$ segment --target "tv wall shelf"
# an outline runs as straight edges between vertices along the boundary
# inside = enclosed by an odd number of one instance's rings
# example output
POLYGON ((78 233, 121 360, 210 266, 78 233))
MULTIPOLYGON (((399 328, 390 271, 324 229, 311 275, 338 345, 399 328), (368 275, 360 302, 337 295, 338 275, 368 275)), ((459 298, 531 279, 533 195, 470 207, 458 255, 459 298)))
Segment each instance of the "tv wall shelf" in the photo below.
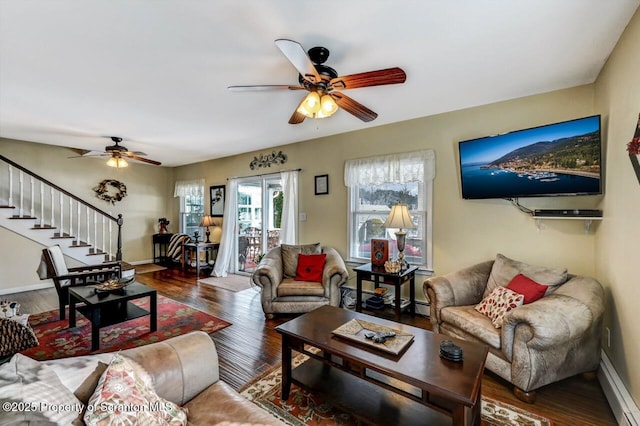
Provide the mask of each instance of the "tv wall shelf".
POLYGON ((585 233, 589 233, 591 225, 593 221, 599 221, 604 218, 601 216, 562 216, 531 216, 535 219, 538 232, 542 231, 541 230, 541 220, 580 220, 584 221, 584 225, 585 233))

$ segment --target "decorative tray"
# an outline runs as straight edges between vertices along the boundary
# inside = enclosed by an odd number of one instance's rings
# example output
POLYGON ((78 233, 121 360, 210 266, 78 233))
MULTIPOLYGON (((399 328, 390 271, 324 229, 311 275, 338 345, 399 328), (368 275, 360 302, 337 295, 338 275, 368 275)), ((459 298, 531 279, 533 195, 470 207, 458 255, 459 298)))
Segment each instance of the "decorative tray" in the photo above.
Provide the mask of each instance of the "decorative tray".
POLYGON ((362 320, 357 319, 353 319, 332 331, 334 335, 358 342, 364 345, 396 355, 400 354, 413 340, 414 336, 392 328, 381 326, 377 324, 362 320), (391 332, 395 333, 395 337, 389 338, 382 343, 377 343, 365 336, 365 334, 374 333, 380 333, 386 333, 391 332))
POLYGON ((106 292, 111 292, 118 291, 124 289, 128 285, 135 281, 134 280, 134 277, 119 279, 113 279, 105 281, 105 282, 93 285, 97 293, 106 292))

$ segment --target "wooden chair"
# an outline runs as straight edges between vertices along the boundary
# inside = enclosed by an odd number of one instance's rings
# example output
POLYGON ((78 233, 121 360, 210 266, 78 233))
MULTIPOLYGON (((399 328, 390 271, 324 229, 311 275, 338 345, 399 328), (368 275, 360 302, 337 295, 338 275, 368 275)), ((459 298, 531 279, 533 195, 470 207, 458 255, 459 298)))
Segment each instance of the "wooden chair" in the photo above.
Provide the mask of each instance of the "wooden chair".
POLYGON ((122 275, 122 267, 120 262, 107 262, 97 265, 91 265, 76 267, 67 267, 62 251, 59 245, 55 245, 43 249, 42 260, 46 266, 46 278, 52 278, 58 295, 59 303, 59 315, 61 320, 65 319, 65 308, 68 304, 69 296, 68 291, 69 287, 74 286, 86 285, 97 282, 103 282, 109 279, 119 279, 122 275))

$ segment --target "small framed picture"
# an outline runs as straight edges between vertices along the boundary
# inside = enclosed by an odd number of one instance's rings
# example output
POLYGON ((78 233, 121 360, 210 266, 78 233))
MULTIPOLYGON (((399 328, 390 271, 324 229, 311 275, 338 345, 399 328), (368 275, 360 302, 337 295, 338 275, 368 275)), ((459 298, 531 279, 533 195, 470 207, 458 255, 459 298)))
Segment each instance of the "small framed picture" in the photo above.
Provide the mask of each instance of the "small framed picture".
POLYGON ((329 193, 328 180, 328 174, 323 174, 325 175, 321 175, 315 176, 315 195, 322 195, 327 194, 329 193))
POLYGON ((216 186, 211 186, 210 189, 211 211, 211 217, 223 217, 224 210, 225 194, 225 185, 220 185, 216 186))

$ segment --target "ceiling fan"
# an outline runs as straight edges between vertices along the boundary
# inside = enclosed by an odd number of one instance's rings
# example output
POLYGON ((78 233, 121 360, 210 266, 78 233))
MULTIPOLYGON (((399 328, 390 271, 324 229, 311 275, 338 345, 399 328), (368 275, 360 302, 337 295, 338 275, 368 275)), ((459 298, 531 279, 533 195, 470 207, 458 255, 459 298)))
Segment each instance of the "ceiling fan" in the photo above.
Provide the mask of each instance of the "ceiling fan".
POLYGON ((161 163, 157 161, 142 157, 148 155, 143 152, 135 151, 130 151, 124 146, 118 144, 122 142, 122 138, 113 136, 109 138, 114 142, 114 145, 105 146, 105 152, 101 153, 95 153, 95 151, 91 151, 81 156, 71 157, 70 158, 103 156, 110 157, 107 161, 107 166, 119 168, 128 166, 127 160, 134 160, 154 165, 161 165, 161 163))
POLYGON ((266 85, 228 86, 230 91, 259 91, 284 89, 291 90, 305 90, 309 92, 300 103, 289 120, 289 124, 298 124, 303 122, 305 118, 323 118, 331 115, 341 108, 365 122, 371 122, 378 114, 337 90, 343 90, 374 86, 404 83, 406 79, 406 74, 402 69, 397 67, 343 76, 339 76, 333 68, 323 65, 329 55, 329 50, 323 47, 312 47, 307 54, 301 44, 295 41, 287 39, 276 39, 275 44, 299 72, 299 85, 266 85))

